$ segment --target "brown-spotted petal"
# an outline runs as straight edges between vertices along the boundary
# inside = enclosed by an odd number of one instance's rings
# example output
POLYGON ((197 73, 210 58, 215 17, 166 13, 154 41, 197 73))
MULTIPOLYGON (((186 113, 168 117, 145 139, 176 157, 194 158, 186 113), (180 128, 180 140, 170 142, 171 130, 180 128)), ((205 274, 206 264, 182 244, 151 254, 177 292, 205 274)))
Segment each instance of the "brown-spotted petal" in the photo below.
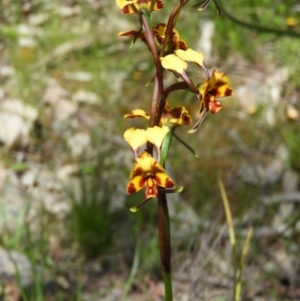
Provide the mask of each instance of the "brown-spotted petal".
POLYGON ((125 114, 124 117, 125 118, 131 118, 142 117, 148 119, 151 117, 143 110, 139 109, 136 109, 132 111, 133 112, 129 114, 125 114))
POLYGON ((175 186, 175 184, 173 180, 169 177, 165 171, 163 172, 156 172, 155 177, 155 181, 158 186, 166 188, 171 188, 175 186))
POLYGON ((208 81, 209 81, 207 88, 209 94, 214 96, 218 98, 223 97, 231 96, 233 93, 233 91, 229 85, 229 79, 224 73, 214 70, 211 77, 208 81))

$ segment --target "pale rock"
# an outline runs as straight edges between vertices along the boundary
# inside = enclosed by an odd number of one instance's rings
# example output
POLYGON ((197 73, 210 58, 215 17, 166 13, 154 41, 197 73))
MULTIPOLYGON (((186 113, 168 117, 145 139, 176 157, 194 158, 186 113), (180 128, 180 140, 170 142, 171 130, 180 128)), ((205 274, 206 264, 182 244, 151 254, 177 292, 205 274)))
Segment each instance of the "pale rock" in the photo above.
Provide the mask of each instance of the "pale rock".
POLYGON ((24 37, 33 38, 37 36, 42 37, 44 34, 43 30, 41 27, 35 26, 31 26, 27 24, 19 24, 17 28, 18 33, 20 37, 24 37))
POLYGON ((275 155, 278 160, 282 162, 285 168, 288 168, 290 163, 289 152, 289 151, 286 145, 284 144, 282 144, 278 146, 276 150, 275 155))
POLYGON ((58 6, 56 12, 59 16, 64 17, 69 17, 77 15, 81 12, 81 9, 79 5, 74 5, 76 6, 58 6))
POLYGON ((291 10, 292 11, 296 12, 300 12, 300 4, 296 4, 294 5, 290 8, 291 10))
POLYGON ((174 301, 189 301, 190 299, 190 295, 189 293, 185 293, 181 292, 182 293, 178 296, 176 297, 178 298, 175 297, 174 301))
POLYGON ((193 208, 189 206, 184 202, 180 198, 178 195, 174 194, 172 197, 172 202, 168 203, 169 207, 169 211, 172 225, 172 228, 175 229, 172 233, 173 236, 177 238, 182 238, 197 232, 197 230, 200 224, 200 220, 198 216, 195 212, 193 208))
POLYGON ((84 36, 61 44, 54 49, 52 53, 52 57, 57 57, 55 58, 67 56, 69 54, 75 51, 79 51, 84 49, 94 44, 95 40, 94 36, 88 35, 84 35, 84 36))
POLYGON ((288 193, 297 191, 297 189, 299 181, 299 174, 296 172, 292 170, 286 170, 283 175, 282 180, 282 186, 283 192, 288 193))
POLYGON ((65 201, 65 198, 63 194, 55 192, 47 193, 47 192, 40 195, 43 195, 43 202, 45 210, 46 210, 54 215, 58 218, 60 219, 64 219, 69 213, 71 209, 71 207, 70 202, 65 201))
POLYGON ((71 166, 65 166, 60 169, 53 171, 47 169, 42 166, 40 167, 34 167, 26 172, 22 175, 21 180, 22 185, 26 188, 32 199, 36 201, 37 203, 42 204, 45 210, 53 214, 58 218, 63 219, 70 211, 70 204, 66 201, 68 198, 65 187, 66 183, 70 180, 67 178, 67 174, 70 174, 71 166), (63 168, 65 169, 63 172, 63 168))
POLYGON ((24 146, 29 143, 29 139, 30 127, 24 120, 22 117, 9 113, 4 112, 0 112, 0 140, 7 148, 11 148, 16 145, 20 144, 20 145, 24 146))
POLYGON ((20 278, 21 285, 24 287, 28 286, 32 283, 33 279, 33 275, 30 261, 25 255, 19 252, 15 251, 7 251, 0 247, 0 275, 1 279, 5 278, 18 277, 20 278))
POLYGON ((99 98, 96 93, 84 90, 80 90, 73 94, 72 99, 73 101, 77 103, 81 103, 96 104, 100 105, 103 102, 99 98))
POLYGON ((267 106, 264 111, 264 117, 266 121, 269 124, 267 125, 274 126, 276 124, 275 111, 273 107, 271 106, 267 106))
POLYGON ((59 180, 63 182, 64 181, 68 179, 69 179, 70 176, 72 176, 77 173, 79 169, 78 165, 72 164, 67 164, 69 165, 65 165, 56 170, 56 174, 59 180))
POLYGON ((64 77, 69 80, 72 80, 80 82, 89 82, 91 81, 93 76, 92 75, 91 73, 82 71, 77 71, 75 72, 68 72, 64 73, 64 77))
POLYGON ((27 188, 35 186, 36 182, 37 182, 38 174, 38 169, 36 168, 31 168, 31 169, 24 173, 21 177, 21 184, 25 187, 27 188))
POLYGON ((277 159, 273 159, 269 164, 264 170, 264 176, 265 182, 272 184, 276 183, 280 178, 283 172, 284 167, 282 163, 282 162, 277 159))
MULTIPOLYGON (((235 88, 234 93, 235 98, 238 100, 244 112, 245 112, 250 115, 255 113, 257 110, 257 101, 259 94, 259 90, 258 86, 252 83, 248 84, 246 84, 235 88)), ((243 119, 249 117, 246 115, 240 115, 243 119)))
POLYGON ((24 146, 29 143, 29 136, 31 128, 33 122, 37 117, 38 111, 33 107, 25 104, 19 100, 7 100, 0 104, 0 139, 4 144, 8 148, 18 145, 24 146))
POLYGON ((91 139, 89 133, 85 132, 78 132, 71 136, 67 139, 67 144, 70 149, 72 156, 77 157, 82 155, 90 148, 91 144, 91 139))
POLYGON ((39 13, 37 14, 30 14, 28 18, 28 21, 30 25, 35 26, 41 25, 47 21, 48 21, 50 16, 48 15, 50 14, 43 13, 39 13))
POLYGON ((258 164, 256 165, 244 163, 240 168, 238 172, 238 174, 242 179, 245 182, 254 185, 258 185, 263 182, 264 176, 264 170, 262 166, 258 164))
POLYGON ((27 48, 34 48, 38 45, 37 44, 36 40, 31 37, 20 37, 18 40, 18 44, 20 47, 27 48))
POLYGON ((19 35, 28 36, 32 35, 33 31, 32 33, 32 27, 28 26, 30 25, 24 24, 19 24, 17 28, 17 30, 19 34, 19 35))
POLYGON ((2 163, 0 165, 0 191, 4 191, 3 190, 6 184, 7 174, 8 176, 8 170, 4 167, 2 163))
POLYGON ((37 120, 36 119, 38 115, 38 112, 36 108, 30 105, 26 104, 20 100, 8 99, 7 100, 2 103, 1 102, 0 109, 2 111, 6 111, 4 112, 10 113, 23 117, 31 121, 37 120))
POLYGON ((266 107, 264 113, 266 121, 270 126, 274 126, 276 123, 276 115, 275 113, 277 109, 279 103, 281 99, 281 96, 283 88, 283 84, 288 80, 289 74, 288 69, 285 67, 278 70, 278 69, 272 74, 268 75, 265 82, 263 97, 261 98, 265 99, 265 103, 266 107))
MULTIPOLYGON (((280 232, 285 230, 288 224, 290 216, 292 216, 295 209, 295 207, 293 203, 289 203, 281 202, 275 215, 272 224, 273 224, 273 228, 280 232)), ((292 193, 297 191, 297 187, 299 182, 299 174, 291 170, 288 170, 284 172, 282 179, 282 187, 284 192, 287 193, 292 193)))
POLYGON ((15 73, 15 69, 13 67, 9 66, 1 66, 0 69, 0 75, 4 77, 10 77, 14 75, 15 73))
MULTIPOLYGON (((97 26, 98 28, 98 32, 101 33, 103 32, 103 28, 105 28, 105 35, 101 34, 100 36, 101 40, 102 43, 106 43, 110 41, 111 41, 112 37, 115 36, 116 32, 125 31, 130 30, 128 29, 132 28, 133 23, 128 20, 128 18, 119 18, 117 14, 111 14, 109 18, 109 23, 107 20, 107 16, 103 16, 105 15, 99 17, 97 26)), ((135 46, 138 46, 138 43, 136 43, 135 46)))
POLYGON ((0 100, 1 102, 4 98, 5 94, 4 90, 0 87, 0 100))
POLYGON ((215 29, 215 25, 214 21, 205 19, 199 22, 199 28, 201 32, 201 34, 199 40, 198 40, 196 49, 198 49, 203 52, 205 60, 205 62, 209 62, 211 58, 212 50, 212 40, 214 35, 215 29))
POLYGON ((90 20, 84 20, 80 19, 80 22, 78 24, 74 24, 74 27, 73 25, 71 29, 70 27, 70 32, 77 36, 81 37, 90 34, 91 30, 91 25, 92 25, 90 20))
POLYGON ((115 103, 118 100, 121 95, 122 87, 124 81, 128 75, 128 71, 114 70, 109 71, 107 70, 101 70, 100 72, 100 76, 101 80, 107 83, 109 91, 110 91, 110 97, 106 100, 111 104, 115 103))
POLYGON ((11 231, 16 231, 17 225, 20 220, 22 223, 22 217, 26 209, 27 204, 25 195, 19 188, 19 180, 15 172, 11 170, 7 169, 2 176, 5 177, 5 193, 2 194, 0 200, 0 235, 2 235, 3 231, 8 229, 11 231))
POLYGON ((35 200, 36 204, 42 204, 45 210, 51 213, 61 220, 70 212, 71 204, 69 201, 70 195, 79 200, 81 196, 81 187, 79 179, 73 176, 78 170, 78 165, 65 165, 54 170, 49 170, 43 166, 33 167, 21 176, 21 183, 26 190, 30 195, 31 199, 35 200))
POLYGON ((275 260, 279 266, 279 272, 284 274, 286 276, 291 276, 292 273, 295 269, 294 264, 290 255, 289 253, 288 255, 284 249, 280 249, 273 252, 272 253, 273 256, 275 260))
POLYGON ((77 105, 70 101, 71 100, 64 99, 62 99, 58 101, 55 106, 54 109, 55 114, 56 122, 59 122, 67 120, 77 111, 77 105))
POLYGON ((66 99, 69 97, 69 93, 59 85, 56 79, 52 78, 48 78, 47 81, 47 86, 43 99, 44 102, 51 105, 56 105, 59 100, 62 99, 66 99))
POLYGON ((110 203, 110 212, 114 212, 120 210, 121 210, 124 208, 124 204, 126 199, 126 193, 124 189, 124 187, 126 187, 128 183, 127 179, 125 180, 123 179, 125 178, 119 175, 114 175, 116 176, 111 175, 111 179, 114 179, 115 183, 119 183, 119 185, 116 185, 114 190, 111 192, 110 203))
POLYGON ((283 87, 283 84, 288 80, 289 76, 288 67, 284 67, 278 70, 277 68, 276 71, 272 74, 268 75, 265 82, 266 86, 269 91, 270 99, 273 106, 277 107, 281 99, 281 95, 283 87))
MULTIPOLYGON (((68 200, 66 209, 70 210, 70 198, 72 201, 79 202, 83 199, 82 187, 82 183, 80 178, 76 177, 69 177, 69 178, 63 181, 64 191, 65 196, 61 199, 66 203, 66 199, 68 200)), ((68 213, 67 210, 66 213, 68 213)))

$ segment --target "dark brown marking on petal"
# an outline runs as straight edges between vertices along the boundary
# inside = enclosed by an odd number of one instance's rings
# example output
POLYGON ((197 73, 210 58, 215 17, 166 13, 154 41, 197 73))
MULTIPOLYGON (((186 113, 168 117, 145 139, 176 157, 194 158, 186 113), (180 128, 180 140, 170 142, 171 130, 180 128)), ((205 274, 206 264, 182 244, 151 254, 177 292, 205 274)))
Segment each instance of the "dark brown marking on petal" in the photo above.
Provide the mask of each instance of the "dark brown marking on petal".
POLYGON ((157 9, 162 9, 164 6, 163 1, 159 0, 157 0, 156 5, 157 9))
POLYGON ((143 178, 141 178, 138 184, 140 188, 141 187, 144 187, 146 185, 147 181, 147 179, 143 178))
POLYGON ((212 87, 214 88, 211 88, 207 94, 208 95, 212 96, 216 96, 218 93, 218 88, 216 87, 212 87))
POLYGON ((226 84, 226 82, 221 79, 217 79, 214 85, 214 87, 219 87, 226 84))
POLYGON ((129 5, 125 5, 127 6, 124 6, 122 10, 124 14, 130 14, 131 12, 129 5))
POLYGON ((132 178, 138 175, 144 174, 142 173, 144 172, 143 169, 140 167, 138 167, 134 169, 133 172, 132 178))
POLYGON ((190 124, 192 120, 190 116, 191 115, 185 114, 183 117, 183 124, 185 125, 189 125, 190 124))
POLYGON ((166 188, 170 188, 174 187, 174 182, 169 178, 167 178, 165 182, 165 186, 166 188))
POLYGON ((226 88, 225 92, 225 96, 231 96, 233 92, 233 90, 229 87, 227 88, 226 88))
POLYGON ((136 193, 136 189, 133 183, 129 183, 127 187, 127 192, 128 194, 132 194, 136 193))
POLYGON ((182 111, 182 107, 175 107, 177 108, 173 108, 170 113, 171 113, 171 116, 176 119, 180 118, 182 111))

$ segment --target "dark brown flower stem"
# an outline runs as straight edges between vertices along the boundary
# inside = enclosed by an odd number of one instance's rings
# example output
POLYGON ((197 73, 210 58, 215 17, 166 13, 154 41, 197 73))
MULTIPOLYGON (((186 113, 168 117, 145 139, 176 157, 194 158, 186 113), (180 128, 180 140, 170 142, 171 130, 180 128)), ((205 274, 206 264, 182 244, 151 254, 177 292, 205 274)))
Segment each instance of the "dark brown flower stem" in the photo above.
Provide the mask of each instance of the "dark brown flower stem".
POLYGON ((172 287, 171 274, 171 253, 170 230, 170 222, 167 202, 166 195, 162 193, 159 193, 158 198, 158 226, 159 242, 161 262, 163 269, 163 275, 165 291, 165 301, 172 301, 173 299, 172 287))
MULTIPOLYGON (((170 226, 169 215, 166 196, 162 193, 158 193, 158 228, 161 262, 163 269, 163 274, 165 290, 165 301, 173 301, 171 274, 171 256, 170 233, 170 226)), ((154 84, 151 107, 150 113, 149 128, 159 124, 163 109, 164 108, 166 99, 163 84, 163 70, 155 43, 153 34, 145 16, 141 15, 142 20, 145 32, 145 39, 152 54, 156 70, 154 78, 154 84)), ((147 148, 150 153, 152 153, 153 147, 149 142, 147 148)))
POLYGON ((156 72, 154 79, 154 91, 152 99, 150 114, 149 127, 152 127, 159 124, 160 118, 161 118, 162 110, 165 104, 165 100, 163 84, 163 69, 160 61, 159 56, 154 39, 152 31, 144 15, 141 16, 145 31, 145 38, 148 46, 152 54, 154 63, 155 64, 156 72))
POLYGON ((165 89, 165 94, 166 98, 167 98, 169 94, 177 90, 184 90, 188 89, 188 87, 187 83, 183 81, 184 82, 178 82, 169 86, 169 87, 165 89))

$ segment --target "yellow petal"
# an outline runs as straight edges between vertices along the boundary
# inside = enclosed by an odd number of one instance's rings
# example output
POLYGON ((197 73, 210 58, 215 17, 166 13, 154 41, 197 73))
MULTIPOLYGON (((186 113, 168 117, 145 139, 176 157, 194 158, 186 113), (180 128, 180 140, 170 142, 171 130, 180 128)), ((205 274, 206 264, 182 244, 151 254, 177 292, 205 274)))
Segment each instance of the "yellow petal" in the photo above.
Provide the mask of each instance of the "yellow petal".
POLYGON ((122 9, 127 5, 132 4, 137 2, 137 0, 116 0, 116 3, 120 9, 122 9))
POLYGON ((162 113, 161 122, 163 124, 167 124, 167 123, 179 125, 187 125, 191 123, 191 117, 185 107, 181 106, 177 107, 171 109, 167 101, 166 103, 162 113))
POLYGON ((125 118, 143 117, 147 119, 151 118, 150 117, 145 111, 140 109, 135 109, 137 110, 133 110, 131 114, 125 114, 124 117, 125 118))
POLYGON ((161 146, 162 142, 166 135, 169 131, 169 129, 167 126, 157 127, 159 126, 155 126, 151 128, 149 128, 146 130, 147 140, 156 146, 159 147, 161 146))
POLYGON ((125 141, 130 145, 133 150, 135 150, 140 146, 146 143, 147 142, 147 138, 146 131, 141 129, 136 129, 133 127, 125 131, 124 136, 125 141))
POLYGON ((133 194, 137 192, 143 188, 146 184, 146 179, 144 179, 142 175, 139 175, 130 180, 127 186, 127 193, 129 194, 133 194))
POLYGON ((201 85, 198 86, 200 95, 204 98, 204 95, 209 95, 210 99, 212 97, 220 98, 218 97, 225 97, 230 96, 234 93, 232 89, 229 85, 229 79, 224 73, 214 70, 213 70, 211 78, 207 80, 201 85))
POLYGON ((176 55, 181 59, 185 61, 195 62, 201 66, 203 65, 204 55, 200 52, 195 51, 190 48, 186 50, 179 49, 175 51, 176 55))
POLYGON ((175 71, 180 74, 184 73, 187 67, 187 63, 178 57, 174 54, 171 54, 164 57, 160 58, 162 65, 165 69, 169 69, 170 70, 175 71))
POLYGON ((165 173, 156 173, 155 181, 158 186, 166 188, 171 188, 175 186, 175 184, 171 178, 165 173))
POLYGON ((216 83, 229 84, 229 79, 226 75, 225 73, 215 70, 213 70, 211 80, 212 84, 214 84, 215 86, 216 83))
POLYGON ((137 167, 144 171, 143 172, 147 173, 152 171, 152 166, 154 165, 156 161, 148 152, 144 151, 139 157, 137 160, 137 167))

